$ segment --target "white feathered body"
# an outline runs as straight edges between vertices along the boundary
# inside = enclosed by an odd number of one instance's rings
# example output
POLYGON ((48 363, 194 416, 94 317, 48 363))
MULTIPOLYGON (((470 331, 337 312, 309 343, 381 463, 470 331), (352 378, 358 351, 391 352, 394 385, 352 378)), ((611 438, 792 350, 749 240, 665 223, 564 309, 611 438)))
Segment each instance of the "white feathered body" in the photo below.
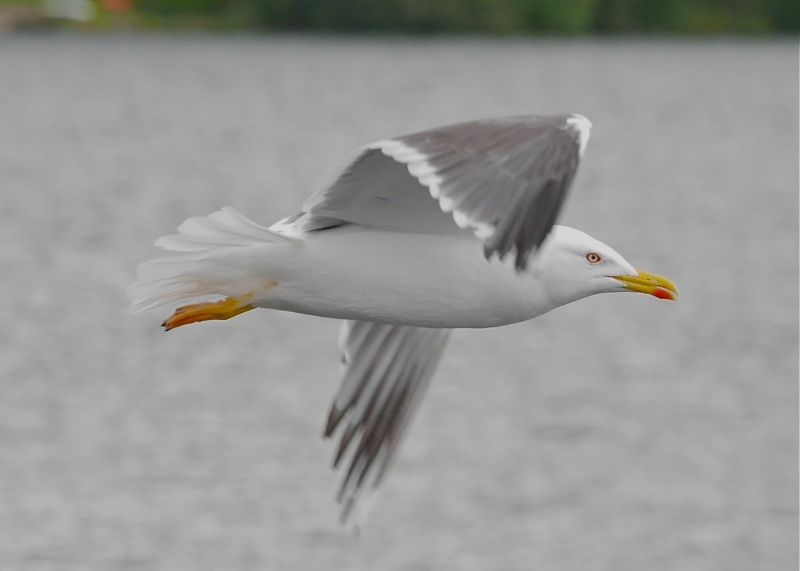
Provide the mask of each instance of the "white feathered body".
POLYGON ((486 328, 524 321, 591 294, 601 284, 565 279, 572 266, 559 259, 569 254, 569 244, 609 248, 578 230, 556 225, 533 262, 523 271, 516 270, 512 260, 486 259, 470 234, 434 235, 388 231, 352 224, 307 232, 282 221, 267 229, 228 207, 207 217, 190 218, 179 229, 179 234, 161 238, 156 244, 182 254, 146 262, 137 269, 139 281, 133 285, 134 311, 229 297, 243 299, 254 306, 335 318, 440 328, 486 328))
MULTIPOLYGON (((258 306, 336 318, 374 321, 394 324, 452 328, 473 327, 492 327, 529 319, 554 307, 540 281, 531 272, 517 273, 511 264, 493 260, 488 263, 474 241, 457 237, 379 231, 347 224, 342 227, 307 233, 290 243, 262 247, 262 252, 252 251, 254 264, 250 269, 279 284, 254 303, 258 306)), ((246 263, 249 252, 242 252, 241 260, 246 263)))
POLYGON ((335 318, 440 328, 478 328, 493 327, 527 320, 593 293, 601 284, 569 279, 570 264, 563 263, 571 245, 609 247, 575 229, 556 225, 531 264, 523 271, 516 270, 511 259, 486 258, 470 234, 436 235, 388 231, 352 224, 306 232, 297 224, 277 223, 268 229, 251 221, 233 209, 226 208, 206 217, 191 218, 179 227, 179 234, 163 237, 156 244, 181 254, 145 262, 137 270, 139 280, 129 291, 135 297, 133 311, 141 311, 164 305, 179 305, 228 297, 245 298, 254 306, 335 318))

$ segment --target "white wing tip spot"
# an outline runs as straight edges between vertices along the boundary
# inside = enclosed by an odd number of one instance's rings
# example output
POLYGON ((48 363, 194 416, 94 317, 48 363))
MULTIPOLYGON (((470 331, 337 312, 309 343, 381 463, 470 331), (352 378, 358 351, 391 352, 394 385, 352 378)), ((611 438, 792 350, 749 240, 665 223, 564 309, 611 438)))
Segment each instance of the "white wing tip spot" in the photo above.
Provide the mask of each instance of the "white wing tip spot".
POLYGON ((574 114, 566 120, 567 125, 573 133, 577 140, 579 147, 579 155, 582 157, 585 151, 590 135, 590 131, 592 127, 592 123, 584 116, 579 114, 574 114))

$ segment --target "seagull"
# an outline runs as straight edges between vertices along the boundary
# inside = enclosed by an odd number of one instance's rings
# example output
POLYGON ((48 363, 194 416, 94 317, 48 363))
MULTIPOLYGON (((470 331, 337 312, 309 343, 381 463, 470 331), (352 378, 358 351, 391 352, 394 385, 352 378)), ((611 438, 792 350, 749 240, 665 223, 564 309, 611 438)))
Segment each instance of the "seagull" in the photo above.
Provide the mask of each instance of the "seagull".
POLYGON ((587 144, 592 123, 582 115, 567 115, 506 117, 464 122, 368 144, 334 179, 304 201, 301 211, 266 228, 230 207, 182 222, 175 234, 160 238, 155 244, 175 254, 143 263, 137 267, 137 281, 128 287, 133 313, 165 306, 178 307, 162 325, 167 331, 200 321, 228 319, 256 308, 275 309, 344 320, 340 335, 341 381, 324 429, 325 437, 339 436, 333 466, 345 471, 338 495, 342 521, 362 519, 397 455, 400 444, 427 389, 452 329, 494 327, 525 321, 588 296, 606 292, 636 292, 675 301, 679 291, 670 280, 636 269, 612 248, 578 230, 555 224, 587 144))

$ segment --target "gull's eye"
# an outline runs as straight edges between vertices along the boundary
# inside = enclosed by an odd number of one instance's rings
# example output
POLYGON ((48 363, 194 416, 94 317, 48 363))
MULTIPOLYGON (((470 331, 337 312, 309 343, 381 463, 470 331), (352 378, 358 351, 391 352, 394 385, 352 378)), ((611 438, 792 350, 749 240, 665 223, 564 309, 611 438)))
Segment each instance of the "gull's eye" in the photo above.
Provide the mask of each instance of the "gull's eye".
POLYGON ((599 263, 602 259, 600 255, 598 253, 594 252, 589 252, 586 256, 586 260, 591 264, 595 264, 599 263))

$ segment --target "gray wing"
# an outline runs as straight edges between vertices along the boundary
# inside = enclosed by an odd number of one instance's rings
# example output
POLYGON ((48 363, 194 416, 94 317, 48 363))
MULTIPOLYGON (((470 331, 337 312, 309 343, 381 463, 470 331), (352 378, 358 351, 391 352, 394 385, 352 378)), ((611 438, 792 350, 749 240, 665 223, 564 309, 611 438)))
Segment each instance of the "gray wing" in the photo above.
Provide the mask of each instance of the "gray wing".
POLYGON ((348 465, 338 496, 339 502, 343 504, 341 519, 346 522, 362 497, 371 495, 381 483, 397 453, 401 440, 424 395, 443 350, 450 330, 399 326, 359 321, 345 321, 340 340, 341 359, 344 369, 340 389, 332 406, 324 435, 330 438, 341 425, 340 440, 334 462, 335 469, 345 460, 348 465))
POLYGON ((398 138, 380 141, 366 146, 333 183, 323 188, 308 199, 302 208, 307 214, 305 230, 325 227, 340 221, 393 230, 437 234, 471 231, 483 242, 486 258, 496 253, 501 259, 513 250, 517 269, 525 268, 529 255, 539 247, 554 224, 576 172, 580 157, 588 141, 591 122, 579 115, 526 116, 468 122, 434 129, 398 138))

